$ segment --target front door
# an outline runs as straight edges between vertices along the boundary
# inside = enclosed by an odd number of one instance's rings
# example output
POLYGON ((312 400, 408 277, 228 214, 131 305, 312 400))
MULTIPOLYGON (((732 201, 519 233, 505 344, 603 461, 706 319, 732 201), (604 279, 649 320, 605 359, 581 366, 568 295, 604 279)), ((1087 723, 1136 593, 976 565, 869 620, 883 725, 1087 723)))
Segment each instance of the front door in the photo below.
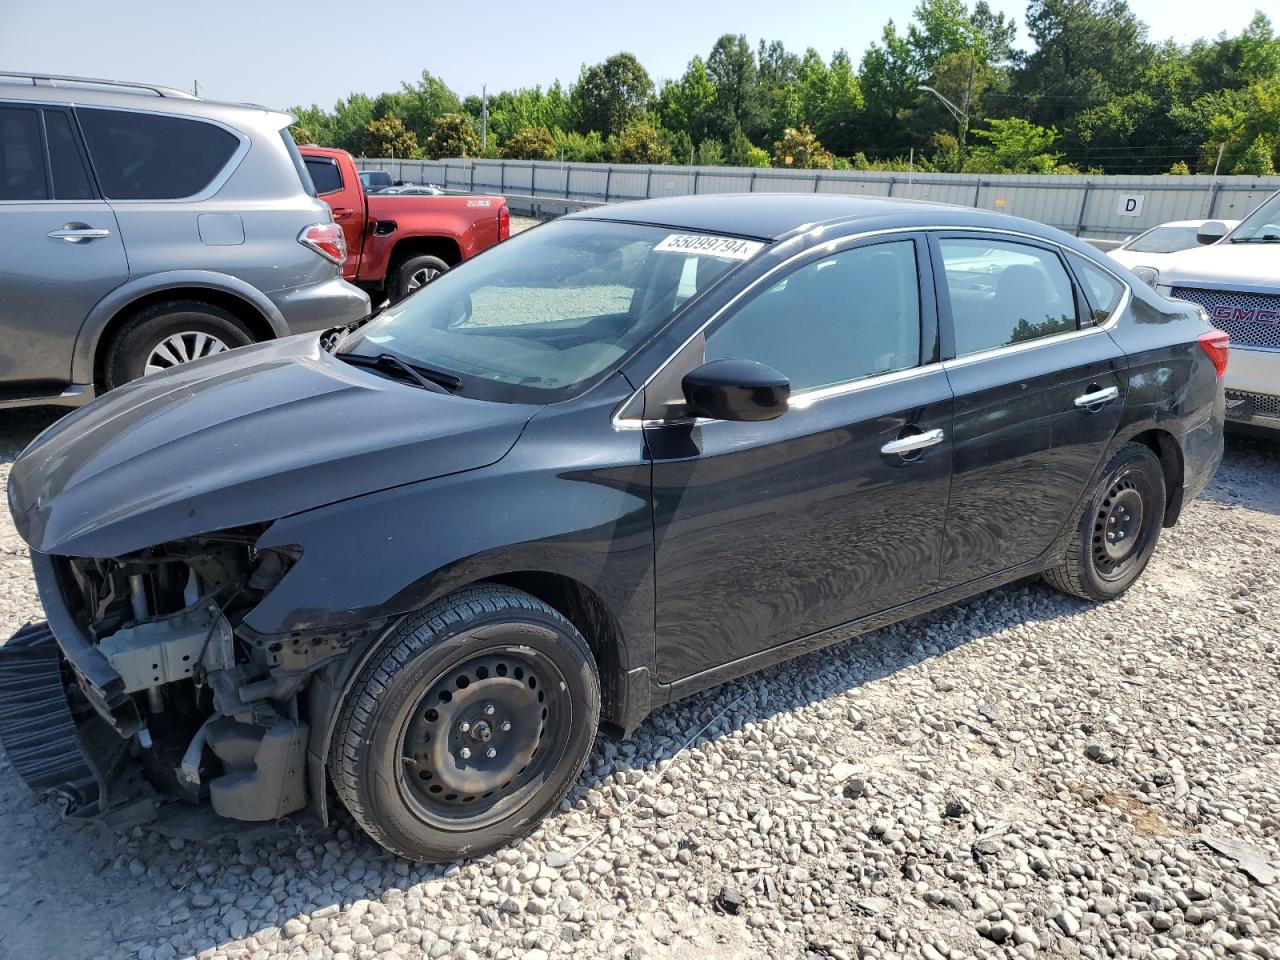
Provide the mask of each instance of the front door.
POLYGON ((108 205, 97 197, 69 111, 58 108, 0 106, 0 292, 0 397, 18 397, 58 393, 70 380, 73 345, 88 314, 101 298, 128 278, 128 267, 117 221, 108 205))
POLYGON ((930 593, 937 576, 950 476, 950 388, 937 358, 936 319, 923 238, 902 236, 812 256, 778 279, 765 280, 760 290, 710 329, 705 336, 705 360, 734 356, 766 363, 791 379, 791 408, 775 421, 748 423, 717 421, 647 427, 645 436, 653 461, 656 569, 656 622, 660 679, 669 683, 930 593))
POLYGON ((935 260, 947 374, 955 394, 954 467, 940 582, 943 589, 994 574, 1041 557, 1075 515, 1078 503, 1118 425, 1123 409, 1123 352, 1093 320, 1056 247, 989 234, 945 234, 932 237, 935 260))

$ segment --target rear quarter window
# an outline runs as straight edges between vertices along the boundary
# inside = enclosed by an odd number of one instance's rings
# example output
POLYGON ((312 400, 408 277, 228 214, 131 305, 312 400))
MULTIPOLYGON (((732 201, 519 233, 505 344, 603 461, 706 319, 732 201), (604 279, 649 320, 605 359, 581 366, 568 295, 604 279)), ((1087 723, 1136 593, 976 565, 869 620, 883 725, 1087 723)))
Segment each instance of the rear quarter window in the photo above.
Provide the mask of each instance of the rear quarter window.
POLYGON ((104 197, 114 200, 180 199, 193 196, 205 190, 231 159, 241 141, 226 129, 207 122, 181 117, 93 108, 78 108, 77 113, 104 197))

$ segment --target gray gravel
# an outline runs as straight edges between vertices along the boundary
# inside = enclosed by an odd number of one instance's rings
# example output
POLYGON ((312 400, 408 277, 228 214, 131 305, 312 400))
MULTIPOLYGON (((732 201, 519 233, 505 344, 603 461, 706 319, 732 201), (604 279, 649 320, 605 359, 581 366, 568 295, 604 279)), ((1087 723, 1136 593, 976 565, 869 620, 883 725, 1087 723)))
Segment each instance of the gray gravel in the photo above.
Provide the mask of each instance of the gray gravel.
MULTIPOLYGON (((1277 697, 1280 525, 1280 444, 1234 439, 1210 491, 1165 538, 1148 573, 1123 600, 1099 607, 1064 598, 1039 585, 1019 586, 809 656, 661 710, 628 742, 599 741, 580 786, 528 840, 473 863, 425 868, 383 854, 343 817, 329 830, 185 844, 142 830, 116 837, 72 828, 35 803, 7 764, 0 762, 0 956, 64 958, 371 958, 727 957, 1078 957, 1280 957, 1280 830, 1280 701, 1277 697), (713 718, 707 732, 682 751, 685 740, 713 718)), ((40 614, 23 548, 5 515, 0 521, 0 631, 40 614)), ((4 464, 49 416, 38 411, 0 419, 0 459, 4 464)))

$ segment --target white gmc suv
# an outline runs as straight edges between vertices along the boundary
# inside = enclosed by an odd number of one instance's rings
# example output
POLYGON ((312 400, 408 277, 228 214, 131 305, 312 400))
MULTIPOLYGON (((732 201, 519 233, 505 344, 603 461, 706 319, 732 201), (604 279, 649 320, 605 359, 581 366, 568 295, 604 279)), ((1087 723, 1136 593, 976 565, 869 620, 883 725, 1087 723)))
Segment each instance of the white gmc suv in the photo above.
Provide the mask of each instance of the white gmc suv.
POLYGON ((1136 265, 1131 269, 1165 296, 1200 304, 1212 324, 1230 335, 1230 357, 1225 379, 1228 420, 1280 431, 1280 191, 1272 195, 1219 241, 1163 256, 1159 267, 1136 265))

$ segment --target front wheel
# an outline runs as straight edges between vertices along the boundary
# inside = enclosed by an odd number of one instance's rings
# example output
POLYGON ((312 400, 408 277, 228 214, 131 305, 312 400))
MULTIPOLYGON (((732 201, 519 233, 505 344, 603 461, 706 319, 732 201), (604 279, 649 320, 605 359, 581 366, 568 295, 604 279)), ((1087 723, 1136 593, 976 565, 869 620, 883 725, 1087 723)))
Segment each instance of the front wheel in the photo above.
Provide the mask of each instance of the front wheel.
POLYGON ((1044 578, 1050 585, 1063 592, 1093 601, 1111 600, 1125 592, 1144 570, 1158 542, 1166 505, 1164 476, 1160 461, 1148 447, 1131 442, 1120 449, 1108 464, 1094 493, 1087 503, 1065 555, 1057 567, 1045 572, 1044 578))
POLYGON ((330 771, 336 792, 363 829, 387 850, 416 861, 445 861, 484 854, 527 833, 565 796, 585 764, 599 720, 601 683, 588 645, 571 623, 551 607, 520 590, 481 585, 444 598, 396 629, 361 673, 345 701, 334 740, 330 771))

